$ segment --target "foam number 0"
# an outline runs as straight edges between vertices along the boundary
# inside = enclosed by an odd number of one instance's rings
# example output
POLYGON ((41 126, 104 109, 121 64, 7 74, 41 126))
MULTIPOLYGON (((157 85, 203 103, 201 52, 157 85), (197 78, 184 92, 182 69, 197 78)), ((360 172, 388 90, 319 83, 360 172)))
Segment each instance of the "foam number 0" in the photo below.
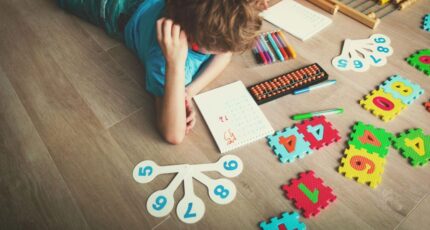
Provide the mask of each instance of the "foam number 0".
POLYGON ((159 168, 158 166, 155 162, 148 160, 147 161, 143 161, 137 164, 134 169, 133 172, 133 177, 137 183, 147 183, 153 180, 158 174, 158 170, 159 168))
POLYGON ((189 197, 185 197, 178 203, 177 208, 177 214, 179 219, 183 222, 191 224, 194 223, 198 222, 204 215, 205 211, 205 206, 202 200, 196 196, 191 196, 189 197))
POLYGON ((351 167, 358 171, 361 171, 366 170, 367 175, 368 174, 372 174, 375 170, 375 163, 371 160, 363 156, 353 156, 350 161, 350 163, 351 167))
POLYGON ((220 204, 227 204, 229 203, 235 198, 236 194, 236 188, 234 184, 229 180, 225 179, 217 179, 219 180, 214 180, 214 183, 211 183, 208 189, 209 189, 209 195, 210 197, 215 203, 220 204))
POLYGON ((174 199, 172 195, 164 190, 160 190, 160 191, 155 192, 148 198, 147 203, 147 209, 150 214, 156 217, 161 217, 165 216, 169 214, 173 208, 174 204, 174 199))
POLYGON ((375 96, 377 97, 373 98, 372 102, 374 105, 382 110, 386 111, 390 111, 394 109, 395 108, 395 104, 389 99, 385 97, 381 96, 375 96))
POLYGON ((229 177, 235 177, 241 173, 243 169, 243 164, 240 158, 234 155, 227 155, 223 157, 217 162, 217 167, 219 172, 224 176, 229 177))

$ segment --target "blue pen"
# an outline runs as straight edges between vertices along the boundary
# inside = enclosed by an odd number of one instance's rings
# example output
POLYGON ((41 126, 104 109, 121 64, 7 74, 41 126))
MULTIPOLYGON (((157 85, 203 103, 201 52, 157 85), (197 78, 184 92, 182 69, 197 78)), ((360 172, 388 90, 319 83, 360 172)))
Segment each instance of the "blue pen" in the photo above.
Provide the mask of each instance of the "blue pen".
POLYGON ((292 93, 295 95, 305 93, 315 89, 321 88, 332 85, 336 83, 336 80, 328 80, 321 83, 311 86, 301 89, 297 90, 292 93))
POLYGON ((260 35, 261 40, 263 45, 268 52, 270 56, 273 61, 271 62, 275 62, 276 60, 276 59, 273 53, 272 54, 272 50, 270 49, 268 44, 263 35, 260 35))
POLYGON ((267 36, 271 45, 272 45, 272 47, 275 51, 275 52, 277 55, 280 61, 284 61, 284 60, 283 56, 281 52, 276 44, 276 43, 272 37, 270 33, 268 33, 267 36))

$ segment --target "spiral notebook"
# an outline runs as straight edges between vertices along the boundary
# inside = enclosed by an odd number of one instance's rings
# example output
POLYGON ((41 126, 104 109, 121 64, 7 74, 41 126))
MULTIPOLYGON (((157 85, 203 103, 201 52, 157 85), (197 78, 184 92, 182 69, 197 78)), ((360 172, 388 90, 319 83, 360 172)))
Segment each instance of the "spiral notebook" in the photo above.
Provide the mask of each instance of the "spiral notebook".
POLYGON ((212 135, 214 138, 221 153, 229 151, 253 142, 275 132, 272 127, 241 81, 235 82, 195 96, 194 99, 208 126, 212 135))
POLYGON ((266 10, 262 12, 261 16, 266 20, 275 25, 281 28, 296 37, 304 41, 311 37, 325 28, 333 21, 329 18, 306 7, 292 0, 283 0, 266 10))

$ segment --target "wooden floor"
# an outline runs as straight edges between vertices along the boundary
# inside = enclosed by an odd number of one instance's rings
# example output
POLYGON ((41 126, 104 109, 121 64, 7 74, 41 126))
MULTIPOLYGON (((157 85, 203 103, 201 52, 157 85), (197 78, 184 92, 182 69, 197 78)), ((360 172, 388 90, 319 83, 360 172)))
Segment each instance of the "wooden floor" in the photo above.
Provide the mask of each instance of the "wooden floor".
MULTIPOLYGON (((236 200, 225 206, 215 205, 208 197, 206 189, 200 183, 195 183, 196 194, 206 203, 206 214, 198 224, 187 225, 180 222, 174 211, 166 218, 156 218, 149 215, 146 209, 146 200, 153 191, 166 187, 172 176, 161 176, 149 184, 137 184, 132 177, 132 169, 140 161, 150 159, 161 165, 188 163, 192 164, 214 162, 220 155, 200 114, 195 128, 180 147, 168 145, 159 136, 154 126, 153 99, 145 92, 143 70, 137 59, 121 44, 107 37, 103 31, 59 9, 53 0, 0 0, 0 229, 256 229, 259 222, 286 211, 294 211, 293 203, 284 198, 280 186, 303 171, 311 169, 332 188, 338 199, 317 217, 304 220, 309 229, 428 229, 430 224, 430 166, 414 169, 394 149, 390 149, 382 183, 375 190, 339 175, 336 171, 345 145, 343 141, 321 150, 292 164, 280 164, 265 142, 261 140, 232 152, 244 161, 244 172, 233 180, 238 190, 236 200)), ((367 73, 340 72, 331 67, 330 60, 339 54, 341 41, 346 38, 357 39, 367 38, 373 31, 340 14, 335 16, 333 24, 310 40, 302 42, 288 35, 289 39, 299 54, 298 60, 265 66, 254 66, 249 52, 236 55, 227 70, 205 90, 213 88, 241 79, 245 86, 317 61, 339 83, 333 87, 297 97, 288 96, 260 106, 273 126, 277 130, 294 124, 289 118, 292 114, 342 106, 347 111, 342 115, 329 118, 339 130, 344 141, 355 121, 370 123, 396 133, 406 129, 420 127, 430 135, 430 113, 425 112, 422 103, 430 98, 430 79, 407 64, 403 59, 417 50, 430 47, 430 34, 419 29, 422 16, 430 11, 430 1, 422 0, 411 8, 385 17, 376 32, 390 36, 395 51, 387 66, 379 68, 372 67, 367 73), (357 101, 392 74, 400 74, 421 85, 427 92, 389 124, 382 122, 360 107, 357 101)), ((183 196, 182 186, 175 194, 176 202, 183 196)), ((266 23, 263 30, 272 29, 266 23)))

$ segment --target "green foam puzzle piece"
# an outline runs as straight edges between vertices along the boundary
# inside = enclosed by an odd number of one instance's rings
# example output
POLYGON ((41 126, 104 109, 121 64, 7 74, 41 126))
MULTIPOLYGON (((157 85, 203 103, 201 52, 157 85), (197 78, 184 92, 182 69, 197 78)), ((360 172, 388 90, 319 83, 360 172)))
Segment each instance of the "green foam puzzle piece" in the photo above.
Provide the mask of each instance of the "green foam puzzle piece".
POLYGON ((428 76, 430 76, 430 49, 424 49, 422 50, 421 50, 407 58, 406 61, 412 66, 423 72, 428 76))
POLYGON ((421 129, 411 129, 407 131, 399 134, 399 136, 393 140, 393 144, 394 148, 399 149, 402 153, 403 157, 410 159, 410 163, 414 166, 423 166, 427 164, 430 159, 430 135, 425 135, 421 129))
POLYGON ((389 148, 391 144, 391 142, 393 135, 381 128, 377 128, 369 124, 365 124, 361 122, 357 122, 352 129, 352 133, 350 134, 350 138, 349 145, 353 145, 357 149, 364 149, 368 151, 366 152, 373 153, 377 153, 381 158, 385 158, 388 153, 389 148))

